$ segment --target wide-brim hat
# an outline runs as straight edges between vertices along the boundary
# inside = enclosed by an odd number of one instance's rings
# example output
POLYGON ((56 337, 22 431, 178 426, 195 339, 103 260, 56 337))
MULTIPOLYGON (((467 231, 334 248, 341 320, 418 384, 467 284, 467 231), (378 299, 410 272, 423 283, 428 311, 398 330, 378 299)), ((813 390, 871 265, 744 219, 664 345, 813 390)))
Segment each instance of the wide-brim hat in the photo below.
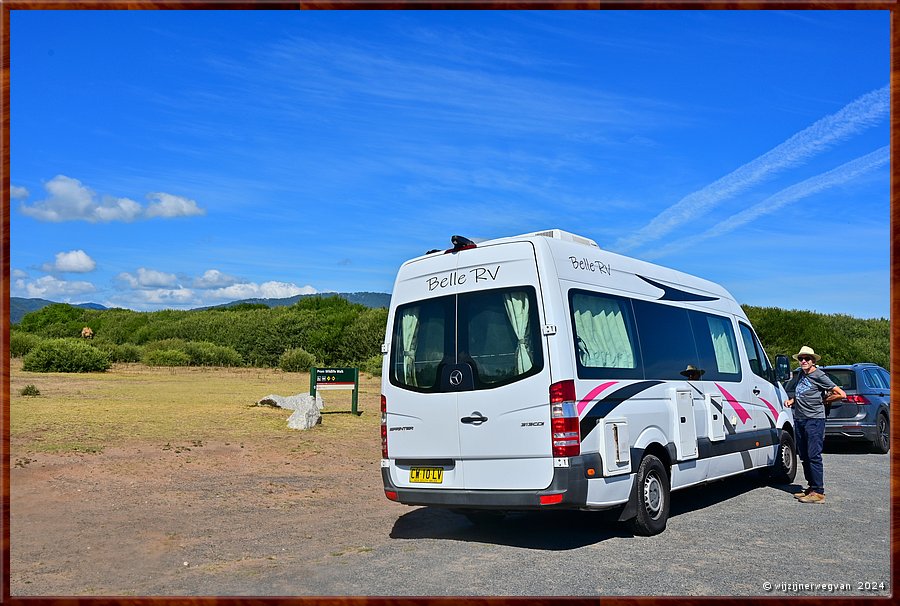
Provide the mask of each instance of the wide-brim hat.
POLYGON ((686 369, 679 374, 681 374, 686 377, 688 377, 694 373, 699 373, 700 377, 705 373, 705 369, 697 369, 692 365, 688 365, 686 369))
POLYGON ((807 346, 802 346, 799 352, 792 356, 796 361, 800 357, 798 356, 804 355, 811 356, 817 363, 821 358, 821 356, 815 353, 813 349, 807 346))

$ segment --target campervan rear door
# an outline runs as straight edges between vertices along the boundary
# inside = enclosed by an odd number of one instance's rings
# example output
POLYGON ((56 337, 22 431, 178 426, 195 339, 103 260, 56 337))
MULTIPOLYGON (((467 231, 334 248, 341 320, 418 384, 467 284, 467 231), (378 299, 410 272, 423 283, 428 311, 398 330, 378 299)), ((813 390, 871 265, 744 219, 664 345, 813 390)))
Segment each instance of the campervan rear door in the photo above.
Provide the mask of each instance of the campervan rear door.
POLYGON ((461 360, 474 367, 476 388, 457 391, 457 423, 461 465, 466 489, 543 489, 551 483, 553 472, 551 445, 549 397, 550 362, 541 328, 546 320, 534 246, 529 242, 513 242, 470 249, 459 253, 457 273, 467 278, 458 288, 458 345, 461 360))
POLYGON ((410 372, 419 378, 406 380, 406 388, 384 381, 383 392, 387 401, 387 433, 389 457, 398 461, 411 461, 393 479, 399 485, 409 485, 409 466, 440 464, 446 467, 441 484, 415 484, 421 488, 463 488, 461 470, 455 464, 460 455, 458 433, 457 393, 434 388, 438 381, 434 370, 452 355, 452 338, 447 334, 454 329, 454 289, 449 283, 455 275, 457 255, 447 254, 434 256, 404 265, 394 288, 393 303, 399 308, 393 325, 402 333, 393 335, 392 360, 405 360, 399 364, 407 363, 403 350, 409 351, 410 372), (410 316, 405 321, 411 325, 408 331, 403 329, 404 315, 410 316), (412 334, 407 343, 403 343, 404 331, 412 334), (422 367, 431 370, 427 377, 421 374, 422 367))

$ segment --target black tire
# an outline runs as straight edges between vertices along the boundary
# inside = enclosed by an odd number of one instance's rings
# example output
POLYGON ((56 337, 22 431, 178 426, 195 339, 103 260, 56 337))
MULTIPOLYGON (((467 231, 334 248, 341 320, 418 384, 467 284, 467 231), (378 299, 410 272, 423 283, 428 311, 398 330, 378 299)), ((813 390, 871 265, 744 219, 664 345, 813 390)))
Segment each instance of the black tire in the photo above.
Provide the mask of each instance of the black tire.
POLYGON ((670 485, 669 476, 666 468, 656 456, 648 454, 641 461, 635 478, 636 486, 637 515, 631 520, 632 531, 637 535, 650 536, 660 533, 665 529, 670 510, 670 485))
POLYGON ((876 436, 873 442, 872 447, 873 452, 880 454, 887 454, 890 448, 890 424, 887 415, 879 412, 876 424, 876 436))
POLYGON ((792 483, 796 475, 797 469, 797 457, 796 446, 793 438, 790 433, 785 430, 781 430, 781 436, 775 460, 769 471, 770 478, 775 482, 784 484, 788 484, 792 483))

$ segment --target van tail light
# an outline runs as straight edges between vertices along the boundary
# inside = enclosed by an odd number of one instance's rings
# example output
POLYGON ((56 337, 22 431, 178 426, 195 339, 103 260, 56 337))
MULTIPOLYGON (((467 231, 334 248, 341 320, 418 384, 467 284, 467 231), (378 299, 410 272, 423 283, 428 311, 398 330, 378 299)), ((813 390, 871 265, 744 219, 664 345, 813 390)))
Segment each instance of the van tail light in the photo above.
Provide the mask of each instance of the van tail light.
POLYGON ((858 405, 863 406, 871 404, 871 403, 865 396, 859 395, 848 395, 844 400, 847 402, 858 405))
POLYGON ((386 422, 387 418, 386 406, 386 398, 382 393, 381 398, 381 433, 382 455, 383 460, 388 458, 387 431, 387 426, 386 422))
POLYGON ((571 457, 580 455, 580 425, 575 402, 576 398, 574 380, 568 380, 551 384, 550 389, 552 457, 571 457))
POLYGON ((575 384, 574 380, 566 380, 555 383, 550 386, 550 404, 566 402, 574 402, 576 399, 575 388, 575 384))

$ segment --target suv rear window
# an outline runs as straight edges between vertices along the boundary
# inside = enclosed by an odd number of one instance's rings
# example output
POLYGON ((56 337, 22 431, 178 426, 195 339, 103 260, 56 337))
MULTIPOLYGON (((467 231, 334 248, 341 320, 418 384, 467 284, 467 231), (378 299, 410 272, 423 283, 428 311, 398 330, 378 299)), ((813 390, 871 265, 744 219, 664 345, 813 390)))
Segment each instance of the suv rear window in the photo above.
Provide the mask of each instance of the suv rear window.
POLYGON ((856 373, 850 369, 828 369, 824 371, 829 378, 839 387, 845 390, 857 390, 856 377, 856 373))
POLYGON ((519 287, 451 295, 398 306, 395 313, 391 352, 390 379, 394 385, 416 391, 429 392, 440 391, 441 366, 448 364, 468 363, 473 369, 475 389, 488 389, 511 383, 540 372, 543 367, 543 355, 534 287, 519 287))

